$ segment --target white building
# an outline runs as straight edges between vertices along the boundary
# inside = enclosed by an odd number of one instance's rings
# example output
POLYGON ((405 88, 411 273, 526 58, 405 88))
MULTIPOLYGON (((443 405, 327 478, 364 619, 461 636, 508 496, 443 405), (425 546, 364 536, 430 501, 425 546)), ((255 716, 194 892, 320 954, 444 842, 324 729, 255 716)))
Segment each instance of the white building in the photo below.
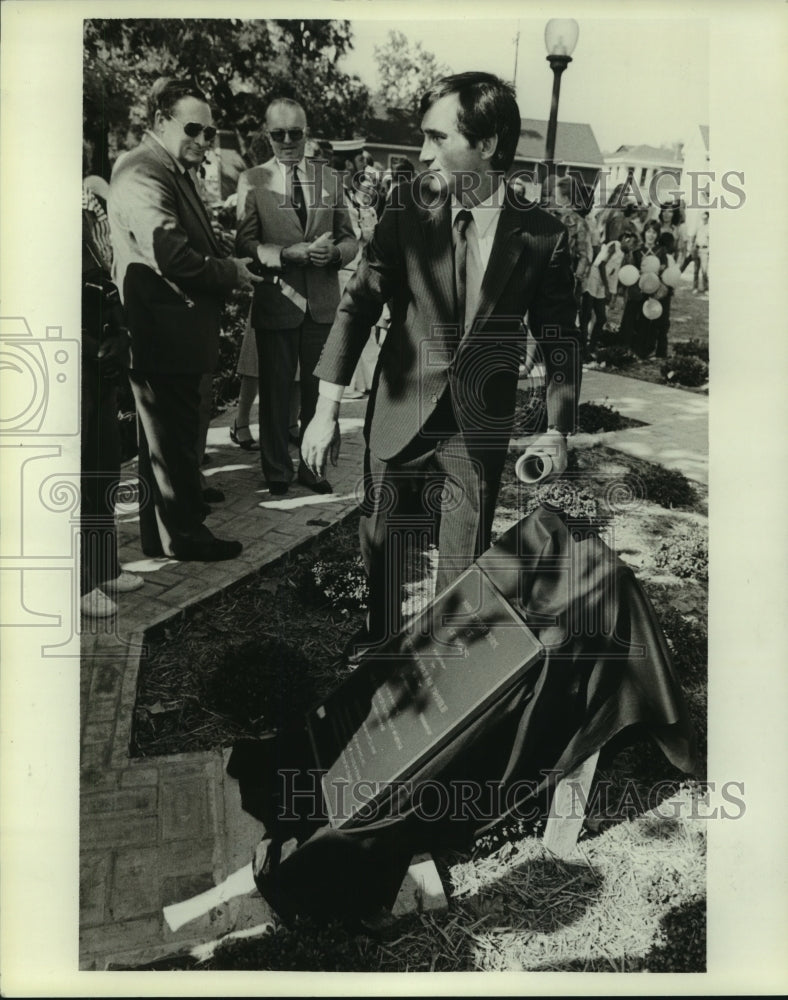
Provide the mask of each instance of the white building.
POLYGON ((684 198, 687 205, 687 229, 690 236, 694 233, 700 221, 701 216, 711 198, 711 180, 702 173, 710 171, 709 142, 709 125, 697 125, 690 134, 684 146, 683 169, 681 183, 684 198))
POLYGON ((678 149, 640 145, 622 145, 613 153, 605 156, 604 174, 600 176, 597 191, 597 203, 605 204, 617 185, 629 181, 629 191, 639 203, 655 204, 674 200, 675 192, 679 190, 682 171, 682 159, 678 149))

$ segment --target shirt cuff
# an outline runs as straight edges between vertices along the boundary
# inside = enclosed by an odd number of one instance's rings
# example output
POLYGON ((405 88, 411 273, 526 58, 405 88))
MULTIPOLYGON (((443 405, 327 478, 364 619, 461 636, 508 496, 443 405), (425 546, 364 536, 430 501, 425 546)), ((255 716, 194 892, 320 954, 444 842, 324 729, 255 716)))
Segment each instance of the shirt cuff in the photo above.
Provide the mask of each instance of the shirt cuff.
POLYGON ((321 380, 319 382, 319 395, 323 396, 335 402, 340 402, 344 392, 345 386, 340 385, 321 380))

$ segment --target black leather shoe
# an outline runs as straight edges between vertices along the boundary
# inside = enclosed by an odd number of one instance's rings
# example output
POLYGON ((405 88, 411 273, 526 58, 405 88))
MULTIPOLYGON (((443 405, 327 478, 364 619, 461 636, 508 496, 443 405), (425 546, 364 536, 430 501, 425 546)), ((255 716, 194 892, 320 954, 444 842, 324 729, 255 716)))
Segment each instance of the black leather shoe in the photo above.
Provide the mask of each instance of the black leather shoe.
POLYGON ((173 558, 179 561, 204 561, 208 562, 228 560, 237 557, 241 552, 243 547, 241 542, 233 540, 224 540, 215 538, 204 540, 196 541, 174 548, 173 558))
POLYGON ((225 494, 220 489, 213 487, 208 487, 202 490, 202 498, 207 503, 218 503, 225 500, 225 494))
POLYGON ((272 482, 268 484, 269 491, 272 495, 279 496, 286 494, 289 489, 289 484, 286 482, 272 482))
POLYGON ((328 480, 316 478, 312 473, 307 470, 299 470, 297 478, 299 483, 304 486, 319 494, 328 494, 333 493, 333 488, 328 480))

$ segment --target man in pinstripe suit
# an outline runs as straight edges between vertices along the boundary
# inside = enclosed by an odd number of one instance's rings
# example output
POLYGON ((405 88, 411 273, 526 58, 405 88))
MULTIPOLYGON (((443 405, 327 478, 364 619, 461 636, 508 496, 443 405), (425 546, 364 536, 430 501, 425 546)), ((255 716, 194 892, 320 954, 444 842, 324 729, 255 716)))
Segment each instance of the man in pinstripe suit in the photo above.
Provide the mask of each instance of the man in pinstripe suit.
POLYGON ((572 272, 565 227, 533 204, 519 200, 504 182, 504 173, 512 164, 520 132, 520 113, 511 87, 488 73, 467 73, 443 78, 421 100, 422 160, 428 168, 410 186, 398 185, 356 273, 347 286, 315 374, 321 379, 316 415, 304 437, 301 455, 316 475, 323 475, 329 454, 335 463, 340 445, 337 419, 340 396, 385 302, 391 303, 391 327, 380 353, 366 421, 365 500, 360 532, 361 549, 369 579, 370 594, 365 645, 380 642, 401 628, 400 582, 406 534, 423 535, 435 512, 440 512, 438 593, 489 546, 494 509, 514 418, 519 361, 525 347, 525 315, 534 338, 541 342, 547 374, 548 429, 530 447, 551 456, 555 475, 566 468, 566 434, 573 431, 580 366, 572 272))

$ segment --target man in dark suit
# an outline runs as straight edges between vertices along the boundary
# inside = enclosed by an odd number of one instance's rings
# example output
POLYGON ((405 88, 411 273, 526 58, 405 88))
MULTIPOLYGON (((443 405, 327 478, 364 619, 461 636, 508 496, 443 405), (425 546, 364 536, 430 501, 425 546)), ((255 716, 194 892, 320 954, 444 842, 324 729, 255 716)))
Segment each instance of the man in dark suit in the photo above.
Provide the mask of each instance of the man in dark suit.
POLYGON ((391 326, 380 355, 366 420, 365 499, 359 539, 370 585, 367 643, 382 641, 401 627, 400 583, 405 532, 424 534, 425 519, 440 511, 438 591, 442 590, 487 547, 501 475, 513 423, 519 362, 526 343, 525 315, 534 338, 541 342, 547 374, 548 430, 530 444, 533 451, 550 455, 555 475, 566 469, 566 434, 574 429, 579 360, 572 273, 565 227, 530 202, 521 201, 503 182, 503 172, 511 165, 520 133, 520 116, 512 88, 490 74, 467 73, 441 79, 421 100, 422 160, 429 169, 410 184, 397 185, 354 277, 348 284, 316 372, 321 381, 316 416, 303 438, 302 457, 318 476, 323 474, 329 453, 335 463, 339 447, 338 402, 383 304, 391 299, 391 326), (413 512, 414 487, 422 489, 413 521, 413 512))
MULTIPOLYGON (((275 154, 270 161, 247 172, 250 188, 246 196, 245 213, 237 234, 237 252, 258 261, 265 279, 256 289, 251 313, 259 357, 259 434, 262 469, 271 494, 284 495, 293 476, 288 447, 290 416, 290 396, 297 367, 300 361, 301 434, 314 414, 317 397, 317 380, 313 374, 340 299, 338 271, 353 259, 358 248, 339 178, 324 162, 304 158, 307 123, 305 111, 297 102, 283 98, 273 101, 266 113, 266 132, 275 154)), ((315 477, 302 461, 298 471, 298 481, 319 493, 332 491, 324 477, 315 477)))
POLYGON ((129 375, 137 406, 139 433, 139 472, 141 483, 140 526, 142 550, 149 556, 171 555, 177 559, 211 561, 237 557, 242 543, 217 539, 203 523, 207 512, 200 483, 199 425, 200 377, 215 370, 218 357, 220 317, 225 294, 234 287, 250 289, 259 279, 249 272, 246 261, 226 256, 188 171, 200 165, 216 134, 206 97, 189 82, 161 79, 154 86, 149 99, 149 129, 139 146, 129 152, 117 166, 111 180, 108 210, 114 253, 113 276, 122 296, 131 337, 131 369, 129 375))

